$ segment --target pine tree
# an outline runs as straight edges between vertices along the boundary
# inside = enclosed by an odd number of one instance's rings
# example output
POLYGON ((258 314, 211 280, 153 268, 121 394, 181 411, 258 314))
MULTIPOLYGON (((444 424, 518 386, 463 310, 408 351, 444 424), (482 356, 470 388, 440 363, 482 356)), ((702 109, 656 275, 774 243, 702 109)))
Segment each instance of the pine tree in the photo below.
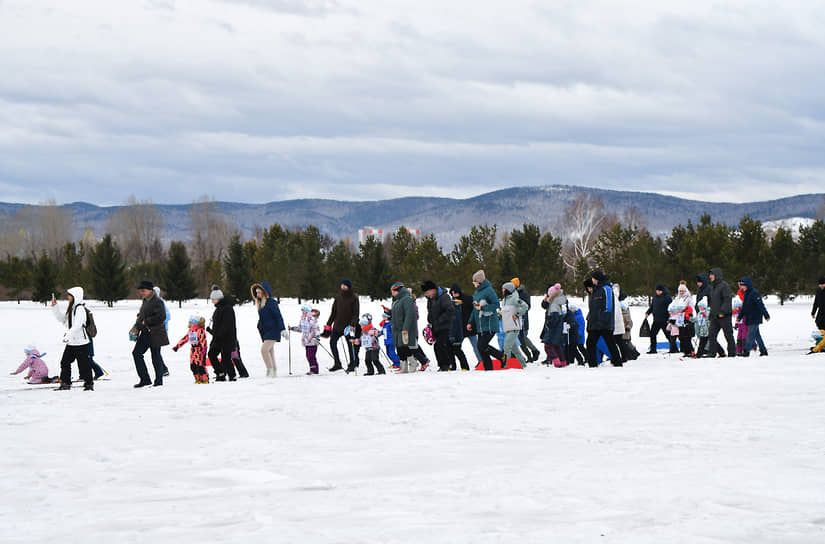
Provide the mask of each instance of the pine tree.
POLYGON ((182 301, 193 299, 196 295, 196 283, 190 260, 187 254, 185 243, 180 242, 172 242, 169 247, 167 260, 163 275, 166 294, 166 298, 171 301, 177 301, 182 308, 182 301))
POLYGON ((383 242, 373 237, 368 237, 364 243, 360 245, 359 253, 356 257, 356 269, 358 276, 359 294, 366 295, 373 300, 386 298, 391 284, 389 263, 384 253, 383 242))
POLYGON ((781 306, 788 299, 792 299, 794 294, 798 292, 800 285, 798 276, 796 272, 798 268, 798 249, 790 231, 784 228, 780 227, 774 235, 768 253, 767 268, 768 272, 764 285, 765 294, 775 292, 779 298, 781 306))
POLYGON ((537 255, 541 238, 541 232, 537 225, 524 223, 521 230, 513 230, 509 235, 506 246, 512 260, 512 270, 507 270, 503 261, 502 267, 505 278, 510 277, 519 277, 520 282, 534 288, 538 287, 540 282, 546 281, 546 272, 537 261, 537 255))
POLYGON ((83 265, 83 258, 82 245, 79 251, 78 245, 73 242, 69 242, 63 246, 62 257, 62 262, 58 274, 58 280, 60 285, 66 289, 82 283, 83 265))
POLYGON ((48 255, 44 251, 35 264, 32 280, 33 286, 32 300, 36 302, 46 303, 51 299, 55 291, 58 273, 56 265, 48 255))
MULTIPOLYGON (((562 257, 562 249, 563 245, 561 239, 549 232, 545 232, 538 241, 535 257, 535 262, 532 283, 527 283, 525 288, 532 293, 543 292, 545 287, 550 284, 560 283, 568 293, 578 292, 574 289, 570 289, 565 284, 567 268, 562 257)), ((522 284, 526 282, 520 277, 522 284)))
POLYGON ((108 306, 112 307, 114 302, 125 298, 129 292, 125 263, 117 244, 113 242, 111 235, 107 234, 90 252, 89 266, 91 274, 92 293, 99 299, 106 302, 108 306))
POLYGON ((227 291, 235 297, 240 304, 251 300, 251 294, 249 290, 253 282, 252 278, 251 263, 249 258, 240 239, 240 235, 236 234, 231 239, 224 262, 224 266, 226 277, 227 291))
POLYGON ((2 283, 9 288, 9 295, 15 299, 20 304, 24 290, 30 287, 33 265, 30 259, 24 259, 14 256, 9 259, 7 263, 5 263, 2 283))
MULTIPOLYGON (((343 240, 336 244, 326 256, 325 264, 327 281, 324 296, 328 297, 336 295, 340 289, 342 279, 352 279, 354 268, 352 252, 349 247, 343 240)), ((360 286, 356 284, 353 287, 356 292, 359 292, 360 286)))

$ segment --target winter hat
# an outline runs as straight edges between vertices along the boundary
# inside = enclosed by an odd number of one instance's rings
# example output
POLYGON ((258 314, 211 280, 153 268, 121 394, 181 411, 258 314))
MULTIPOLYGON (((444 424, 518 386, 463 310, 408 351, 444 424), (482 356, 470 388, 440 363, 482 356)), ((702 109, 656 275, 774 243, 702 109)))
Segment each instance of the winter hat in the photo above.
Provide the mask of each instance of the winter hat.
POLYGON ((515 285, 511 282, 507 282, 502 285, 502 290, 506 291, 508 294, 512 294, 515 290, 516 289, 515 285))
POLYGON ((558 282, 548 288, 547 292, 547 296, 551 296, 554 295, 552 294, 561 290, 561 286, 558 282))
POLYGON ((599 283, 603 283, 605 282, 607 278, 604 273, 600 270, 597 269, 592 272, 590 276, 591 278, 596 279, 599 283))
POLYGON ((818 284, 825 284, 825 276, 820 276, 818 280, 818 284))
POLYGON ((697 308, 703 309, 703 310, 708 308, 708 306, 707 302, 703 299, 704 300, 700 300, 697 305, 699 307, 697 308))
POLYGON ((395 282, 390 288, 392 291, 397 290, 404 287, 404 283, 402 282, 395 282))
POLYGON ((451 286, 450 291, 451 296, 455 296, 456 294, 461 295, 463 294, 461 288, 459 284, 456 283, 451 286))
POLYGON ((576 304, 568 304, 568 309, 569 311, 574 313, 580 310, 576 304))
POLYGON ((28 355, 34 353, 38 353, 38 352, 37 348, 33 345, 29 344, 23 349, 24 353, 28 355))
POLYGON ((583 281, 583 284, 586 289, 595 287, 594 286, 594 285, 591 278, 588 278, 583 281))
POLYGON ((662 284, 657 284, 655 287, 655 291, 660 291, 664 292, 665 290, 665 286, 662 284))
POLYGON ((343 279, 341 282, 342 285, 346 285, 349 290, 353 289, 352 288, 352 284, 351 280, 347 279, 343 279))
POLYGON ((201 317, 197 315, 190 315, 188 321, 188 323, 192 324, 196 324, 200 321, 201 317))
POLYGON ((154 286, 153 289, 155 293, 158 297, 161 297, 161 291, 160 287, 156 286, 154 286))
POLYGON ((430 290, 437 289, 437 288, 436 284, 432 281, 431 280, 427 280, 423 283, 422 283, 420 287, 422 292, 425 292, 430 290))
POLYGON ((210 300, 221 300, 224 298, 224 294, 222 292, 217 286, 213 286, 213 290, 210 294, 210 300))
POLYGON ((309 305, 305 304, 303 304, 300 308, 301 311, 305 313, 309 313, 311 312, 311 308, 309 305))
POLYGON ((361 316, 359 322, 362 326, 370 324, 372 322, 372 318, 371 314, 367 313, 366 313, 361 316))
POLYGON ((137 288, 138 290, 142 290, 144 289, 149 290, 153 290, 154 287, 152 282, 149 280, 142 280, 139 284, 137 288))
POLYGON ((514 284, 516 288, 519 288, 520 286, 520 279, 517 277, 515 277, 510 280, 512 284, 514 284))
POLYGON ((483 270, 479 270, 473 274, 472 277, 472 281, 478 283, 482 283, 486 280, 486 276, 483 270))
POLYGON ((685 281, 683 280, 681 280, 677 290, 679 293, 686 292, 687 290, 687 286, 685 281))

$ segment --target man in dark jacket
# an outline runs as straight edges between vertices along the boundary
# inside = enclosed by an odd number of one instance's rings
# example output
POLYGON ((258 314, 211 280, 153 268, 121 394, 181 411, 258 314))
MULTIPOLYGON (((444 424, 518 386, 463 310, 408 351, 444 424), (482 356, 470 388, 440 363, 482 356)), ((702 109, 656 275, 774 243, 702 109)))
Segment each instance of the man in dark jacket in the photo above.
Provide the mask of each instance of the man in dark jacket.
POLYGON ((230 295, 225 296, 220 289, 215 286, 210 294, 210 299, 215 307, 212 317, 210 326, 206 329, 213 337, 208 353, 208 358, 216 374, 216 381, 226 381, 228 376, 229 381, 236 381, 236 374, 232 358, 232 352, 237 348, 237 336, 236 319, 234 309, 235 299, 230 295))
POLYGON ((447 290, 437 286, 434 282, 427 280, 421 286, 421 290, 427 299, 428 317, 428 322, 435 338, 434 348, 439 371, 448 371, 453 361, 450 339, 450 332, 455 315, 455 307, 447 290))
POLYGON ((154 292, 152 281, 144 280, 139 283, 138 289, 143 301, 134 326, 139 332, 132 354, 139 378, 139 382, 133 387, 137 388, 149 385, 163 386, 164 365, 161 356, 161 347, 169 344, 165 323, 166 315, 164 304, 154 292), (145 362, 144 355, 147 350, 150 350, 152 362, 155 373, 155 382, 151 381, 145 362))
POLYGON ((352 283, 348 278, 341 281, 340 290, 333 303, 330 315, 325 327, 325 332, 330 334, 330 349, 335 362, 328 370, 332 372, 343 369, 339 356, 338 347, 338 341, 341 337, 345 337, 349 358, 347 373, 353 372, 358 366, 358 347, 349 340, 356 337, 360 312, 360 304, 357 294, 352 291, 352 283))
POLYGON ((518 277, 511 278, 511 282, 516 286, 520 299, 524 301, 528 307, 528 311, 524 315, 522 321, 522 328, 519 332, 518 339, 522 350, 527 357, 528 362, 533 362, 538 360, 540 353, 536 347, 528 337, 529 323, 529 311, 531 308, 531 296, 527 292, 524 286, 522 286, 518 277))
POLYGON ((761 295, 753 286, 752 279, 748 276, 741 278, 739 284, 745 292, 741 310, 741 315, 744 323, 748 328, 748 332, 744 351, 738 355, 745 356, 749 356, 751 348, 756 341, 761 356, 766 356, 767 352, 759 330, 759 325, 761 324, 764 316, 766 321, 770 321, 770 316, 765 306, 761 295))
POLYGON ((675 340, 667 331, 667 327, 669 315, 668 308, 672 301, 672 298, 663 284, 657 284, 655 288, 655 293, 645 314, 645 318, 652 314, 653 316, 653 321, 650 332, 650 346, 648 354, 653 354, 657 353, 657 336, 659 331, 663 331, 670 346, 669 353, 677 353, 675 340))
POLYGON ((694 309, 697 315, 699 312, 699 302, 704 298, 709 307, 711 290, 709 279, 706 273, 701 273, 696 276, 697 291, 696 289, 695 304, 694 309))
POLYGON ((599 269, 590 274, 593 288, 589 298, 589 311, 587 319, 587 333, 586 345, 589 367, 598 367, 597 352, 598 339, 603 338, 608 348, 612 366, 623 366, 618 348, 613 334, 614 324, 613 298, 611 286, 606 277, 599 269))
POLYGON ((722 269, 718 268, 712 268, 709 273, 711 291, 709 309, 709 340, 708 349, 705 357, 715 357, 718 352, 722 355, 717 339, 718 334, 721 328, 726 339, 729 357, 735 357, 735 344, 731 319, 732 315, 732 293, 730 287, 723 279, 722 269))
POLYGON ((814 320, 815 318, 816 327, 820 330, 825 329, 825 276, 823 276, 818 279, 818 287, 815 296, 811 315, 814 320))

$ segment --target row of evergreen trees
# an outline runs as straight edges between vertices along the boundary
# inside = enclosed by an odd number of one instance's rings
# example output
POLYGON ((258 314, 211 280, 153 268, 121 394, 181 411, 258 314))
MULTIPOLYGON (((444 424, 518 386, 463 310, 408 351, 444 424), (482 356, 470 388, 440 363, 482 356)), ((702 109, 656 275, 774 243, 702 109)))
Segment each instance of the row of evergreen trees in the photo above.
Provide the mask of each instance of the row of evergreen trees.
POLYGON ((719 265, 730 280, 749 274, 763 294, 778 294, 781 300, 812 291, 817 277, 825 273, 825 222, 819 220, 799 230, 798 237, 784 227, 768 238, 760 222, 745 216, 736 227, 715 222, 705 214, 697 225, 676 226, 664 241, 638 226, 617 224, 602 232, 572 264, 564 260, 566 249, 561 238, 530 223, 501 235, 494 224, 474 226, 445 254, 431 234, 417 240, 404 226, 384 239, 370 238, 357 248, 343 241, 333 244, 315 226, 290 231, 277 223, 264 230, 259 240, 241 241, 239 234, 233 237, 222 259, 206 261, 203 270, 193 270, 185 242, 172 242, 160 261, 128 264, 110 235, 88 249, 73 243, 65 245, 57 262, 44 253, 37 260, 11 257, 0 265, 0 282, 18 301, 30 290, 32 300, 46 302, 54 294, 73 285, 84 285, 91 296, 109 303, 132 296, 138 281, 147 277, 162 287, 168 300, 181 301, 207 295, 213 282, 243 302, 250 299, 249 286, 255 281, 269 281, 276 296, 318 299, 335 295, 343 278, 351 278, 358 293, 377 299, 388 298, 390 285, 398 280, 414 287, 427 278, 449 288, 455 282, 471 292, 471 275, 481 268, 496 286, 516 276, 534 295, 545 290, 547 285, 560 281, 569 293, 582 294, 582 282, 595 267, 603 270, 631 296, 649 296, 655 283, 663 283, 673 290, 683 278, 693 287, 696 275, 719 265), (195 277, 206 278, 200 286, 195 277))

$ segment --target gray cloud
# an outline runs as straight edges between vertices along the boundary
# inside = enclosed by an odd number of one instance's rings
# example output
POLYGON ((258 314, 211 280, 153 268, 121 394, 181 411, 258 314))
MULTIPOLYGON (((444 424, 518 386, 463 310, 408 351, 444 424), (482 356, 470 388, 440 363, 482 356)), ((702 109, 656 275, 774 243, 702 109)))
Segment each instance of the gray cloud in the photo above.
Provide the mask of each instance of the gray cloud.
POLYGON ((316 196, 369 199, 418 194, 468 196, 509 186, 559 183, 667 192, 686 196, 754 200, 820 190, 825 168, 821 142, 825 141, 825 40, 821 35, 825 20, 815 1, 716 6, 710 0, 666 7, 655 2, 605 6, 594 1, 563 5, 516 1, 507 9, 476 2, 416 3, 401 10, 385 2, 212 0, 184 4, 161 0, 120 7, 116 18, 105 1, 35 4, 19 0, 0 2, 0 71, 14 76, 0 79, 0 200, 82 200, 117 204, 133 193, 161 202, 187 202, 204 192, 226 200, 263 201, 316 196))

